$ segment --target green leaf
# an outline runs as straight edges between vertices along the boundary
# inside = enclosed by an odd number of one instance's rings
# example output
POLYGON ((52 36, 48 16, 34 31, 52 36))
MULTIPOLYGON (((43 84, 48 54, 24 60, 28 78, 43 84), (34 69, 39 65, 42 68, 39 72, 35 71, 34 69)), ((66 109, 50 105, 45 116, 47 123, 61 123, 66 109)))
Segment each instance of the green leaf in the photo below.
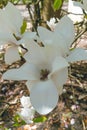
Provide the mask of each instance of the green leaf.
POLYGON ((27 27, 27 22, 24 20, 22 25, 20 29, 21 30, 21 34, 23 34, 25 31, 27 27))
POLYGON ((54 0, 53 8, 55 12, 57 10, 61 7, 62 3, 62 0, 54 0))
POLYGON ((21 118, 18 114, 16 115, 15 115, 13 119, 14 123, 13 126, 15 127, 19 127, 26 124, 26 122, 25 121, 21 119, 21 118))
POLYGON ((44 116, 39 117, 35 118, 34 117, 33 122, 36 123, 43 122, 47 120, 48 119, 44 116))

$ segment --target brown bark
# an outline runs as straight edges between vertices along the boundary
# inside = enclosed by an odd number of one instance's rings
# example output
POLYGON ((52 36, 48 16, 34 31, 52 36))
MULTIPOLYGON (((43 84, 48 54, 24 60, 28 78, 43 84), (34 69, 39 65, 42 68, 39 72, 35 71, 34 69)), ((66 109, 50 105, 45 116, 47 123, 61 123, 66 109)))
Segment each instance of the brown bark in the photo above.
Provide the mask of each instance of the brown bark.
POLYGON ((45 21, 50 20, 50 18, 55 17, 60 18, 61 9, 60 9, 56 11, 54 11, 52 6, 54 1, 55 0, 43 0, 43 6, 41 15, 44 22, 45 21))

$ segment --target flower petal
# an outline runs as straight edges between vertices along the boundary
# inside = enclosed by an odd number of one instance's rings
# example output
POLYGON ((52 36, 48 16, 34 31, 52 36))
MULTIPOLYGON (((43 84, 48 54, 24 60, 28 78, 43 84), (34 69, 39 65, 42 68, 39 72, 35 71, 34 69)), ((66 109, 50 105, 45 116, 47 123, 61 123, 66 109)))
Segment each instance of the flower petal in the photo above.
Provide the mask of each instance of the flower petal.
POLYGON ((30 97, 28 96, 22 96, 20 99, 20 100, 22 107, 29 108, 31 106, 30 97))
POLYGON ((65 68, 61 70, 52 75, 51 78, 54 83, 56 86, 58 90, 58 94, 61 95, 62 93, 63 86, 66 82, 68 78, 68 68, 65 68))
POLYGON ((12 32, 11 31, 10 22, 7 23, 7 21, 8 17, 6 20, 4 13, 4 11, 2 10, 0 10, 0 20, 1 18, 0 23, 0 41, 4 44, 8 43, 12 41, 14 41, 12 42, 16 41, 14 37, 12 32))
POLYGON ((28 31, 23 34, 23 38, 29 40, 30 39, 34 39, 35 35, 36 37, 36 32, 30 32, 28 31))
POLYGON ((25 47, 29 48, 29 46, 33 40, 36 35, 36 33, 34 32, 28 32, 28 31, 24 33, 21 40, 17 41, 18 44, 24 44, 25 46, 25 47), (30 44, 29 45, 29 43, 30 43, 30 44))
POLYGON ((66 54, 67 46, 65 44, 65 40, 63 38, 60 34, 61 33, 57 33, 50 31, 47 29, 43 27, 38 27, 38 31, 40 38, 42 41, 43 45, 51 45, 51 44, 55 46, 59 46, 58 47, 56 47, 60 49, 62 53, 65 52, 66 54))
POLYGON ((55 35, 60 34, 64 40, 66 45, 67 45, 68 49, 69 48, 75 37, 75 31, 73 23, 70 19, 69 17, 65 16, 61 18, 61 19, 56 26, 55 31, 55 35))
POLYGON ((40 81, 40 79, 38 80, 28 80, 26 83, 27 89, 28 87, 29 93, 31 91, 32 87, 40 81))
POLYGON ((43 51, 43 47, 40 47, 37 43, 33 42, 29 45, 29 52, 27 52, 24 56, 25 59, 31 63, 37 64, 41 64, 42 63, 43 64, 46 60, 46 58, 43 51))
POLYGON ((56 24, 56 19, 54 17, 49 20, 51 21, 47 21, 47 25, 49 26, 52 31, 54 31, 56 24))
POLYGON ((58 101, 58 95, 57 90, 55 86, 51 80, 48 80, 43 82, 39 82, 34 86, 33 86, 31 90, 30 95, 31 102, 33 106, 38 113, 43 114, 41 115, 47 114, 53 110, 56 106, 58 101))
POLYGON ((6 31, 7 32, 8 31, 9 33, 10 29, 10 21, 8 21, 7 16, 5 12, 5 10, 0 10, 0 19, 1 17, 0 24, 0 32, 5 32, 6 31), (7 19, 7 20, 6 21, 6 19, 7 19), (3 27, 4 27, 4 28, 3 29, 3 27))
POLYGON ((65 56, 67 54, 68 50, 67 43, 64 38, 61 34, 61 33, 56 32, 56 34, 54 31, 53 37, 52 41, 53 39, 53 47, 54 45, 59 51, 60 49, 61 54, 61 55, 65 56), (58 49, 58 48, 59 48, 59 49, 58 49))
POLYGON ((8 3, 6 7, 5 6, 5 10, 7 17, 7 18, 9 21, 11 25, 12 25, 14 30, 13 29, 14 33, 16 32, 20 32, 20 27, 22 26, 23 18, 20 12, 14 5, 9 2, 8 3), (14 16, 14 17, 13 18, 13 16, 14 16), (11 21, 12 22, 10 22, 10 21, 11 21))
POLYGON ((14 80, 38 80, 39 79, 39 75, 37 67, 32 64, 26 63, 23 65, 18 69, 13 69, 9 70, 3 74, 3 79, 14 80))
POLYGON ((37 31, 38 29, 38 33, 40 37, 40 38, 45 46, 45 44, 50 44, 54 41, 52 41, 53 33, 54 32, 52 32, 47 29, 43 27, 38 27, 37 31))
MULTIPOLYGON (((1 31, 0 32, 0 44, 3 45, 7 44, 16 43, 16 40, 10 32, 6 32, 6 30, 5 30, 1 31)), ((0 29, 2 30, 1 28, 0 29)))
POLYGON ((77 49, 72 50, 69 56, 67 57, 66 58, 67 61, 72 63, 77 61, 86 60, 87 60, 87 50, 86 50, 79 48, 75 48, 77 49))
POLYGON ((16 61, 20 59, 20 56, 18 51, 18 47, 13 45, 13 46, 10 47, 6 50, 5 55, 5 61, 7 64, 11 64, 16 61))
POLYGON ((52 72, 49 74, 52 75, 57 72, 69 66, 69 65, 65 58, 64 58, 60 56, 58 58, 57 56, 54 60, 52 67, 52 72))
POLYGON ((51 64, 52 64, 52 61, 54 61, 54 58, 61 55, 60 48, 57 46, 55 46, 52 44, 48 45, 45 45, 43 49, 44 49, 45 56, 47 60, 48 63, 51 64))
POLYGON ((35 111, 33 108, 22 108, 20 113, 19 114, 24 121, 29 124, 29 123, 33 123, 33 121, 32 121, 34 117, 35 111))

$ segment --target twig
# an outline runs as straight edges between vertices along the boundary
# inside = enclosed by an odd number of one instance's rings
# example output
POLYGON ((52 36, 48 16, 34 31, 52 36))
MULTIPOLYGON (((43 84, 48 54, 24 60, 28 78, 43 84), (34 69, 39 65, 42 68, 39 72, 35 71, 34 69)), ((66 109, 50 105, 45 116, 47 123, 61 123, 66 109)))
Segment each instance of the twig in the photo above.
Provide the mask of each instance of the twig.
POLYGON ((75 79, 76 81, 80 86, 81 88, 83 86, 81 82, 74 76, 70 74, 69 75, 70 77, 75 79))
MULTIPOLYGON (((77 41, 79 37, 80 38, 87 30, 87 28, 85 28, 81 33, 77 35, 75 39, 72 43, 73 46, 73 43, 77 41)), ((75 48, 77 46, 75 45, 73 48, 75 48)))
POLYGON ((84 121, 82 119, 83 130, 86 130, 86 127, 84 121))
POLYGON ((30 2, 29 4, 27 4, 26 8, 27 6, 28 10, 30 17, 34 30, 35 28, 34 22, 32 14, 30 10, 30 2))

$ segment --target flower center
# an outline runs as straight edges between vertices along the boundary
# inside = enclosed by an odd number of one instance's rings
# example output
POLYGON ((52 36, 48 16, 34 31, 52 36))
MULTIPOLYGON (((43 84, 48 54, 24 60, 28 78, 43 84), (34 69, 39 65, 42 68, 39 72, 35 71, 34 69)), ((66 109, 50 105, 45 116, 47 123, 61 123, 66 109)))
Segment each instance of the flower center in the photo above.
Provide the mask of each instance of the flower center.
POLYGON ((40 74, 40 80, 46 80, 48 77, 48 73, 49 75, 50 71, 46 69, 41 69, 40 74))

